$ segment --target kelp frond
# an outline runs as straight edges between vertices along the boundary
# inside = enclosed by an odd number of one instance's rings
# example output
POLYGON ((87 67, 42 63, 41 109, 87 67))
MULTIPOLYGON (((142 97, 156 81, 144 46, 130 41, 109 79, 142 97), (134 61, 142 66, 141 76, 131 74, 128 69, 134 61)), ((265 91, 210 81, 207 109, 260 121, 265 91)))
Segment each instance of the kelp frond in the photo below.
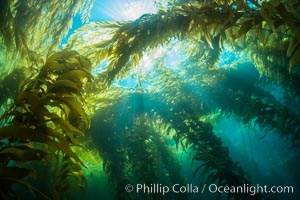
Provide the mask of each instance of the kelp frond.
MULTIPOLYGON (((5 0, 1 2, 0 13, 1 17, 0 28, 0 43, 3 43, 5 47, 5 52, 0 56, 5 65, 5 69, 12 70, 17 67, 28 67, 36 64, 40 57, 45 57, 53 50, 57 50, 63 38, 68 32, 72 25, 73 18, 76 14, 81 13, 81 18, 84 23, 88 22, 89 13, 93 4, 93 0, 77 0, 64 2, 56 0, 50 1, 44 1, 37 3, 37 1, 29 1, 15 0, 13 1, 5 0)), ((1 66, 1 72, 4 70, 1 66)))
MULTIPOLYGON (((176 38, 183 39, 189 37, 205 43, 216 52, 220 50, 225 42, 234 45, 234 41, 238 40, 249 41, 259 41, 262 45, 267 45, 269 40, 275 41, 275 38, 280 34, 288 35, 289 39, 289 48, 284 50, 286 56, 290 65, 286 68, 290 70, 298 63, 298 43, 299 39, 298 28, 298 19, 293 12, 288 10, 291 4, 296 2, 289 2, 287 5, 276 1, 266 2, 260 5, 255 1, 251 2, 258 7, 254 8, 242 1, 218 1, 214 3, 189 3, 179 6, 174 6, 171 10, 165 11, 160 11, 156 14, 147 14, 134 21, 125 22, 116 26, 116 22, 110 26, 108 25, 98 24, 103 27, 108 26, 110 33, 109 39, 90 45, 89 41, 80 38, 78 42, 82 46, 86 47, 82 53, 86 54, 89 58, 95 60, 95 67, 100 62, 107 59, 108 63, 105 80, 109 85, 114 77, 123 77, 127 75, 129 70, 137 64, 143 55, 143 52, 155 47, 166 44, 172 38, 176 38)), ((83 30, 96 24, 91 24, 81 30, 83 30)), ((75 37, 70 42, 71 49, 75 37)), ((104 30, 98 33, 108 34, 104 30)), ((94 27, 96 31, 100 28, 94 27)), ((251 52, 251 47, 247 47, 251 52)), ((257 46, 257 43, 252 44, 257 46)), ((288 39, 286 37, 281 39, 288 39)))
MULTIPOLYGON (((75 51, 61 51, 50 56, 45 64, 39 73, 35 78, 31 78, 23 83, 20 93, 14 100, 13 107, 4 114, 3 118, 11 118, 11 121, 4 127, 0 128, 0 137, 9 139, 7 143, 2 145, 0 150, 1 156, 1 171, 9 169, 8 162, 23 162, 44 159, 48 154, 55 158, 60 165, 61 170, 56 175, 58 178, 54 193, 54 198, 59 199, 63 192, 73 185, 78 186, 82 184, 86 181, 81 168, 86 166, 76 154, 72 148, 74 146, 80 146, 79 139, 84 133, 89 126, 89 119, 83 107, 83 98, 86 81, 91 81, 91 76, 89 72, 91 65, 90 61, 80 55, 75 51)), ((19 177, 10 177, 10 182, 6 187, 11 188, 13 183, 18 183, 21 179, 26 178, 29 174, 25 174, 19 177)), ((23 169, 16 167, 16 171, 23 169)), ((25 169, 30 171, 33 169, 25 169)))

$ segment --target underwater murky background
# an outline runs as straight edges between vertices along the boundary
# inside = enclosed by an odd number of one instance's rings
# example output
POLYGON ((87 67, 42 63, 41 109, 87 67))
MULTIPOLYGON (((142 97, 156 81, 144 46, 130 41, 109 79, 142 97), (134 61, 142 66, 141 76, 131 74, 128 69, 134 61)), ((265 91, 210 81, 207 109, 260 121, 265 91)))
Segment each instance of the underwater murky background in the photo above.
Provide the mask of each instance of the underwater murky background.
MULTIPOLYGON (((201 194, 202 185, 209 183, 209 178, 214 183, 222 185, 225 179, 231 181, 231 177, 224 175, 224 180, 219 180, 213 166, 231 166, 232 174, 240 174, 239 165, 249 181, 249 185, 293 186, 293 194, 263 194, 265 199, 300 199, 300 193, 299 128, 300 104, 298 71, 293 85, 294 93, 285 85, 269 80, 263 76, 259 70, 266 56, 271 63, 277 55, 261 54, 249 56, 244 47, 233 48, 227 43, 216 54, 213 50, 219 47, 213 39, 211 43, 197 42, 190 38, 181 39, 175 36, 169 38, 168 42, 145 50, 136 66, 131 69, 122 76, 112 80, 109 88, 100 94, 92 86, 88 89, 93 92, 85 99, 85 108, 91 121, 86 136, 80 138, 85 150, 76 149, 75 152, 86 166, 83 170, 87 185, 83 192, 78 186, 66 192, 64 199, 149 199, 227 199, 225 194, 212 193, 207 190, 201 194), (148 193, 136 193, 136 184, 158 184, 170 186, 177 184, 184 186, 191 184, 200 188, 198 192, 184 192, 178 195, 171 191, 167 195, 148 193), (135 189, 131 192, 125 192, 126 184, 132 184, 135 189), (281 129, 278 123, 285 120, 289 122, 281 129), (295 132, 295 136, 285 136, 295 132), (211 61, 214 67, 208 68, 211 61), (202 149, 201 145, 209 147, 202 149)), ((157 12, 157 8, 169 9, 174 4, 178 6, 184 5, 189 1, 157 1, 137 0, 128 1, 110 0, 96 0, 90 12, 90 22, 104 22, 135 20, 144 14, 146 19, 157 12)), ((79 33, 78 38, 91 38, 90 43, 96 43, 102 47, 98 37, 93 31, 86 31, 83 37, 78 29, 84 25, 79 14, 73 17, 73 26, 60 43, 59 48, 69 48, 68 43, 73 34, 79 33)), ((96 82, 103 79, 97 79, 114 58, 105 58, 90 71, 96 82)), ((23 80, 15 70, 13 80, 5 75, 0 89, 5 91, 5 87, 17 80, 23 80)), ((36 173, 37 179, 31 182, 35 184, 47 185, 48 176, 42 177, 36 173)), ((0 98, 2 104, 8 105, 13 100, 7 100, 8 94, 3 92, 0 98)), ((14 186, 24 196, 20 199, 31 199, 31 193, 14 186)), ((48 172, 43 164, 37 169, 46 174, 55 170, 55 163, 48 172)), ((98 30, 112 29, 121 25, 103 25, 98 30)), ((16 84, 13 94, 9 93, 12 97, 18 95, 18 84, 16 84)), ((128 63, 135 63, 135 58, 130 58, 128 63)), ((6 107, 1 106, 1 113, 5 113, 6 107)), ((9 143, 2 139, 0 146, 9 143)), ((145 43, 142 39, 138 45, 143 46, 145 43)), ((104 35, 104 40, 113 38, 104 35)), ((16 166, 12 160, 8 165, 16 166)), ((156 29, 153 24, 149 31, 156 29)), ((246 199, 246 197, 239 197, 236 199, 246 199)), ((6 122, 1 122, 3 128, 6 122)), ((120 55, 127 55, 123 51, 120 55)), ((48 191, 46 187, 41 191, 48 191)), ((249 1, 244 1, 254 6, 249 1)), ((80 183, 74 183, 80 187, 80 183)))

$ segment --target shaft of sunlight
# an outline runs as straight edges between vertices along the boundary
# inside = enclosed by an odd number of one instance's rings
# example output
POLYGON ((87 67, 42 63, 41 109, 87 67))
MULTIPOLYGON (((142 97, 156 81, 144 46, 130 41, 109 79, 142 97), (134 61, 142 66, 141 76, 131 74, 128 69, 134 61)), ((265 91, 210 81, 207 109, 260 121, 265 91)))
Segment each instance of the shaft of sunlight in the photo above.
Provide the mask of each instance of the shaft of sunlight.
POLYGON ((157 12, 157 8, 156 8, 153 0, 105 0, 97 2, 96 2, 93 9, 91 13, 91 20, 95 21, 100 20, 114 20, 118 21, 135 20, 144 14, 152 14, 157 12))

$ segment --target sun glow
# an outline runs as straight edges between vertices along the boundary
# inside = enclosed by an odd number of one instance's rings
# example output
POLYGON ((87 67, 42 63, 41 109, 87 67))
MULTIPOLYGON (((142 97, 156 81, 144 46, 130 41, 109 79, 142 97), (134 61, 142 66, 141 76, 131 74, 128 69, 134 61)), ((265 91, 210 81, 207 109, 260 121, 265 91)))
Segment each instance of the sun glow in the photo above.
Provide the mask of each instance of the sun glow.
POLYGON ((138 18, 144 14, 149 14, 156 13, 157 9, 154 4, 154 0, 104 0, 97 3, 96 1, 95 6, 95 7, 91 14, 92 20, 99 20, 99 18, 104 19, 116 20, 119 21, 134 20, 138 18))

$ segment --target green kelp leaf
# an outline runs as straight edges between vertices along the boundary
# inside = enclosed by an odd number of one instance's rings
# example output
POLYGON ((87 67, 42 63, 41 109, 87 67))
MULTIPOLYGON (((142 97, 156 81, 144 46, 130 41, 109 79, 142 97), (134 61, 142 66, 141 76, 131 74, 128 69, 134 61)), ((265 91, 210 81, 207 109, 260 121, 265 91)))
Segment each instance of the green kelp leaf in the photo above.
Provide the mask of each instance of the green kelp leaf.
POLYGON ((192 178, 194 179, 201 168, 202 169, 205 165, 206 167, 207 163, 204 163, 200 165, 194 170, 193 177, 192 178))
POLYGON ((26 146, 16 146, 14 147, 10 147, 4 148, 1 152, 0 150, 0 154, 7 154, 10 159, 17 161, 21 161, 26 162, 24 161, 38 160, 43 158, 47 153, 43 151, 38 149, 34 149, 26 146))
POLYGON ((298 47, 300 46, 300 43, 296 37, 291 37, 289 41, 289 44, 286 55, 289 57, 290 57, 297 48, 298 47))
POLYGON ((60 192, 64 192, 69 191, 72 186, 74 186, 74 184, 70 183, 62 183, 64 184, 60 183, 62 184, 57 184, 55 187, 56 190, 60 192))
POLYGON ((15 167, 1 167, 0 170, 0 185, 6 185, 8 180, 8 182, 15 182, 14 180, 22 179, 23 178, 27 176, 28 176, 31 171, 31 170, 23 168, 15 167))
POLYGON ((85 182, 86 182, 86 177, 85 179, 84 173, 79 163, 74 162, 68 158, 64 161, 64 163, 62 167, 62 173, 60 175, 61 178, 64 179, 69 178, 67 177, 72 177, 76 179, 77 179, 76 183, 77 181, 81 180, 85 182))
POLYGON ((292 55, 292 56, 289 61, 289 71, 292 71, 292 68, 299 64, 300 64, 300 44, 298 47, 292 55))

